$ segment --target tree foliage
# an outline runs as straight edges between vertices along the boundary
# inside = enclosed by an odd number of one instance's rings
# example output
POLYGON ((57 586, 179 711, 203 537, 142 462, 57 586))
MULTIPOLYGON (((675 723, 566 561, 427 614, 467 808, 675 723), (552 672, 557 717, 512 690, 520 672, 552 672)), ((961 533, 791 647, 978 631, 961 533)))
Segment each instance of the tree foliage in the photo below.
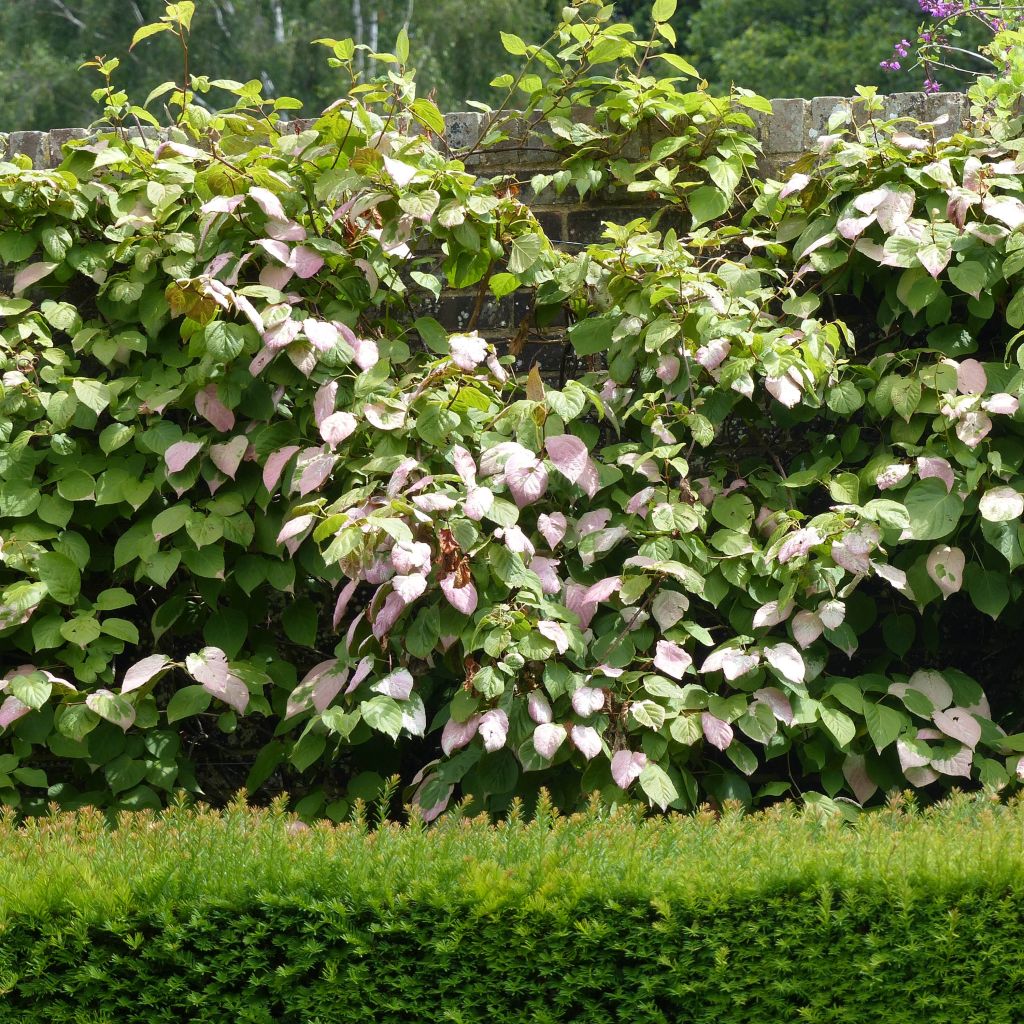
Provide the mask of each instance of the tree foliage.
MULTIPOLYGON (((145 141, 133 126, 156 118, 111 84, 113 61, 98 65, 109 132, 73 148, 55 172, 0 164, 0 252, 11 286, 2 299, 0 638, 5 654, 1 799, 37 811, 47 802, 155 806, 176 786, 204 793, 203 758, 234 748, 254 793, 272 776, 302 798, 301 811, 339 816, 396 768, 428 819, 441 813, 457 790, 491 812, 545 784, 569 808, 595 789, 608 804, 636 797, 657 808, 691 808, 706 798, 762 802, 798 787, 868 802, 878 791, 976 781, 1002 789, 1020 772, 1019 703, 996 704, 940 641, 945 604, 1005 623, 1019 621, 1023 476, 1016 344, 1022 313, 1016 66, 974 88, 977 134, 936 139, 934 126, 882 121, 870 89, 784 182, 756 180, 752 115, 770 107, 751 91, 712 96, 689 65, 581 0, 545 47, 505 33, 503 47, 523 62, 478 146, 504 144, 523 119, 562 152, 562 170, 533 179, 531 188, 646 195, 652 210, 572 255, 557 251, 505 180, 477 180, 435 137, 444 125, 437 106, 417 95, 404 31, 377 84, 359 85, 301 132, 279 120, 293 103, 262 100, 254 84, 194 76, 151 97, 177 115, 163 143, 145 141), (447 285, 502 297, 518 290, 539 319, 568 318, 568 345, 587 367, 576 381, 521 380, 473 326, 453 336, 416 308, 447 285), (877 315, 845 321, 841 306, 852 295, 877 315), (234 94, 232 106, 211 115, 213 90, 234 94), (654 131, 649 151, 628 146, 642 129, 654 131)), ((193 6, 182 1, 135 35, 188 43, 193 6)), ((351 40, 319 40, 344 75, 366 51, 351 40)))
MULTIPOLYGON (((442 109, 463 109, 468 99, 487 98, 489 80, 513 64, 500 46, 500 29, 542 39, 551 31, 559 5, 550 0, 473 0, 471 18, 463 0, 202 0, 197 5, 191 51, 196 67, 216 68, 223 77, 260 81, 266 96, 299 95, 313 109, 320 109, 349 89, 349 81, 315 54, 310 41, 319 36, 352 37, 373 49, 386 47, 404 25, 410 34, 412 58, 420 72, 424 94, 432 89, 442 109)), ((125 54, 134 32, 157 17, 163 7, 159 0, 27 0, 0 8, 0 131, 87 125, 96 115, 77 68, 98 54, 125 54)), ((144 51, 128 56, 121 68, 121 83, 134 96, 144 96, 157 85, 180 74, 180 52, 172 40, 159 37, 144 51)), ((374 62, 364 53, 353 70, 364 73, 374 62)))

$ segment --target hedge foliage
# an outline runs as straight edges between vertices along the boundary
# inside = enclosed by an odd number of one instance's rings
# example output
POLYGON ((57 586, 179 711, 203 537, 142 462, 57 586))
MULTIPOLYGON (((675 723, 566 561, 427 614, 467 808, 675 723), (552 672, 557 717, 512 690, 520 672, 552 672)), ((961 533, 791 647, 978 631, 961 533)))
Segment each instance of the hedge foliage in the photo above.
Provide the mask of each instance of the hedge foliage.
POLYGON ((94 1021, 310 1024, 413 1021, 524 1022, 778 1024, 782 1021, 1004 1024, 1017 1020, 1024 975, 1017 938, 1024 920, 1024 811, 962 798, 926 813, 895 805, 849 825, 786 805, 763 814, 640 819, 639 815, 554 817, 543 802, 533 822, 443 819, 434 828, 325 823, 298 833, 283 814, 232 807, 221 815, 173 810, 165 816, 127 814, 113 832, 95 810, 14 825, 11 813, 0 824, 0 852, 6 871, 0 895, 0 1020, 22 1024, 94 1021))
MULTIPOLYGON (((1020 775, 1024 743, 1010 685, 995 707, 973 675, 995 656, 990 646, 952 661, 943 608, 998 620, 1003 654, 1020 619, 1024 479, 1015 330, 1024 324, 1018 49, 1007 50, 1005 74, 977 85, 974 133, 937 139, 934 125, 881 121, 870 89, 785 181, 757 182, 753 118, 771 107, 745 90, 713 98, 686 62, 638 39, 605 6, 572 3, 548 49, 504 36, 524 70, 502 82, 524 115, 489 110, 484 149, 524 122, 564 151, 563 170, 531 180, 531 189, 646 195, 654 211, 575 253, 554 248, 508 181, 476 179, 438 137, 444 119, 415 89, 404 34, 376 83, 358 78, 352 41, 320 40, 350 90, 301 131, 281 120, 295 100, 264 101, 253 85, 192 75, 135 105, 111 83, 117 61, 96 60, 108 131, 69 150, 57 171, 0 164, 0 252, 12 293, 0 298, 0 640, 4 657, 0 799, 33 813, 48 804, 156 808, 178 787, 220 800, 244 780, 251 793, 293 791, 303 815, 341 818, 396 770, 429 819, 458 792, 493 813, 546 784, 565 808, 597 789, 609 805, 634 797, 659 808, 693 808, 706 797, 759 802, 808 789, 864 801, 907 782, 934 790, 967 779, 1001 790, 1020 775), (421 310, 445 288, 477 288, 480 300, 521 292, 533 306, 524 328, 566 316, 578 380, 523 379, 472 327, 452 336, 421 310), (159 145, 139 131, 161 100, 175 121, 159 145), (242 774, 226 784, 206 762, 238 761, 242 774), (235 101, 211 113, 215 93, 235 101)), ((135 36, 176 35, 187 60, 192 3, 177 3, 135 36)), ((661 38, 675 3, 654 5, 661 38)))

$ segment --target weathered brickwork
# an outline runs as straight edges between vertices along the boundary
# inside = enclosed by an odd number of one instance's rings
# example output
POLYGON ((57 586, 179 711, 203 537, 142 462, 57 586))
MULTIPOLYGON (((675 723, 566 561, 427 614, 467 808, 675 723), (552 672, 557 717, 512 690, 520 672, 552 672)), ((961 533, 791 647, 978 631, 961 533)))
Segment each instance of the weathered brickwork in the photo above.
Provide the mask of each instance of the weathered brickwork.
MULTIPOLYGON (((466 154, 467 169, 482 176, 508 175, 519 185, 519 198, 533 210, 549 238, 557 245, 572 248, 599 239, 604 222, 624 223, 651 212, 651 206, 633 197, 603 193, 580 202, 572 190, 558 195, 550 188, 536 195, 529 184, 535 173, 557 169, 560 157, 544 136, 530 131, 523 122, 513 126, 508 140, 477 154, 472 151, 487 123, 484 113, 447 114, 444 142, 455 154, 466 154)), ((569 376, 580 370, 563 344, 565 322, 537 323, 530 294, 521 292, 497 301, 487 294, 481 299, 475 289, 467 292, 444 292, 439 299, 423 307, 424 314, 436 316, 450 331, 476 329, 503 347, 512 345, 518 356, 518 368, 527 369, 536 361, 547 376, 569 376)), ((827 133, 830 116, 851 104, 849 97, 823 97, 811 99, 779 99, 772 101, 773 115, 755 115, 762 152, 759 168, 763 175, 779 178, 796 159, 817 149, 818 139, 827 133)), ((939 137, 951 135, 967 123, 968 102, 960 93, 903 93, 885 96, 883 118, 911 116, 925 122, 942 122, 934 128, 939 137)), ((55 167, 62 159, 62 147, 70 141, 89 137, 86 129, 57 129, 47 132, 0 133, 0 159, 23 153, 38 167, 55 167)), ((640 132, 625 155, 639 158, 653 141, 640 132)), ((156 143, 160 133, 148 128, 144 133, 156 143)), ((297 121, 292 124, 299 131, 307 122, 297 121)))

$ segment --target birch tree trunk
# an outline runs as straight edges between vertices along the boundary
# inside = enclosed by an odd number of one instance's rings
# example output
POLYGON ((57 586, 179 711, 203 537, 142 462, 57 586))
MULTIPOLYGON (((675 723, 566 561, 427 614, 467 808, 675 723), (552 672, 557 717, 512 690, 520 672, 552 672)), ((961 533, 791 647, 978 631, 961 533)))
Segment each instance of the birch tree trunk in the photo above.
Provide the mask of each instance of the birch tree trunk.
POLYGON ((282 46, 286 43, 283 7, 283 0, 270 0, 272 15, 274 41, 278 46, 282 46))
MULTIPOLYGON (((362 8, 362 0, 352 0, 352 13, 354 25, 354 35, 356 44, 363 44, 365 37, 365 26, 362 8)), ((358 49, 355 56, 355 67, 357 72, 361 73, 365 71, 366 64, 365 57, 365 53, 358 49)))
POLYGON ((375 4, 371 7, 370 20, 370 34, 369 43, 371 51, 375 53, 379 51, 379 7, 375 4))

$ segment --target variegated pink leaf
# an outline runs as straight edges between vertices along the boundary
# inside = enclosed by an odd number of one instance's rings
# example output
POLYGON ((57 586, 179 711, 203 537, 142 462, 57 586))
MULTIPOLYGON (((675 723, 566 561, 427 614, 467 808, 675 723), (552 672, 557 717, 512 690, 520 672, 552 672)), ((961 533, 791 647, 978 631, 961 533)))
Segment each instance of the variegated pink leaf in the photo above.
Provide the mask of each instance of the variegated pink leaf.
POLYGON ((758 609, 753 618, 753 625, 755 629, 775 626, 787 619, 792 612, 795 603, 791 601, 780 607, 777 601, 769 601, 758 609))
POLYGON ((546 558, 539 556, 534 556, 528 563, 529 570, 535 573, 541 581, 542 593, 549 595, 560 593, 562 587, 562 583, 557 574, 557 569, 560 564, 560 560, 546 558))
POLYGON ((994 395, 987 400, 983 401, 982 406, 986 411, 995 415, 1006 415, 1011 416, 1017 413, 1019 409, 1019 400, 1010 394, 1001 392, 994 395))
POLYGON ((376 342, 371 339, 355 337, 350 343, 357 366, 364 371, 370 369, 379 362, 379 350, 376 342))
POLYGON ((770 666, 791 683, 800 684, 804 681, 806 670, 803 658, 797 649, 788 643, 781 643, 763 649, 763 656, 770 666))
POLYGON ((796 173, 791 176, 784 185, 779 194, 780 198, 786 198, 803 190, 810 182, 810 178, 807 174, 801 173, 796 173))
POLYGON ((796 406, 802 397, 802 390, 799 379, 795 376, 794 371, 789 371, 786 375, 779 377, 765 377, 765 384, 766 390, 783 405, 789 408, 796 406))
POLYGON ((210 694, 226 703, 240 714, 244 714, 249 701, 249 692, 245 682, 230 669, 225 652, 217 647, 208 647, 196 654, 189 654, 186 659, 186 670, 210 694))
POLYGON ((944 545, 936 545, 929 554, 926 561, 927 573, 942 593, 944 600, 961 589, 965 564, 965 556, 961 548, 944 545))
POLYGON ((464 723, 458 722, 454 719, 449 719, 442 732, 441 741, 442 752, 449 757, 454 751, 462 748, 469 744, 477 733, 480 721, 480 715, 474 715, 464 723))
POLYGON ((370 403, 365 405, 363 411, 366 418, 373 426, 381 430, 390 431, 400 429, 406 421, 406 411, 403 407, 398 409, 379 403, 370 403))
POLYGON ((283 221, 288 219, 279 198, 271 191, 263 187, 255 186, 250 189, 249 194, 268 218, 283 221))
POLYGON ((749 654, 737 647, 730 647, 713 652, 704 662, 699 671, 703 673, 714 671, 721 671, 727 680, 732 681, 754 670, 761 660, 757 654, 749 654))
POLYGON ((845 778, 859 803, 864 804, 877 792, 878 786, 868 776, 865 759, 862 755, 848 754, 844 761, 842 770, 845 778))
POLYGON ((724 339, 715 339, 699 347, 695 354, 695 359, 698 364, 710 372, 717 370, 731 352, 731 343, 724 339))
POLYGON ((968 747, 963 747, 951 757, 932 759, 930 765, 934 770, 944 775, 969 779, 971 775, 971 767, 973 759, 973 751, 968 747))
POLYGON ((576 483, 583 475, 586 469, 589 458, 589 453, 585 443, 581 439, 572 435, 564 434, 547 438, 545 445, 550 460, 557 470, 571 482, 576 483))
POLYGON ((531 719, 538 724, 551 723, 553 716, 552 709, 549 700, 541 690, 532 690, 528 695, 527 702, 528 712, 531 719))
POLYGON ((906 464, 892 464, 880 470, 876 475, 876 486, 881 490, 887 490, 899 485, 910 474, 910 466, 906 464))
POLYGON ((162 654, 157 654, 145 658, 137 662, 127 670, 124 676, 121 689, 122 694, 128 693, 140 688, 161 674, 173 664, 170 658, 162 654))
POLYGON ((372 633, 379 640, 387 635, 401 616, 407 605, 399 594, 393 591, 387 595, 383 604, 377 612, 373 620, 372 633))
POLYGON ((295 478, 292 487, 301 497, 321 487, 330 476, 337 461, 337 456, 328 453, 318 448, 307 448, 301 452, 296 464, 295 478))
POLYGON ((336 412, 326 417, 320 425, 320 434, 327 445, 333 449, 353 434, 357 428, 358 422, 355 416, 347 412, 336 412))
POLYGON ((279 220, 273 219, 267 221, 265 228, 267 235, 272 239, 286 242, 295 241, 304 241, 307 237, 307 233, 304 227, 297 222, 288 220, 279 220))
POLYGON ((0 707, 0 730, 5 729, 12 724, 21 718, 31 713, 32 709, 17 698, 12 695, 7 695, 0 707))
POLYGON ((647 764, 647 758, 645 754, 626 750, 619 750, 613 756, 611 762, 611 773, 613 780, 620 789, 625 790, 638 778, 647 764))
POLYGON ((609 576, 587 587, 584 598, 585 602, 598 604, 607 600, 621 589, 622 583, 622 576, 609 576))
POLYGON ((287 264, 290 256, 290 248, 286 243, 272 239, 259 239, 256 243, 269 255, 283 264, 287 264))
POLYGON ((391 582, 395 593, 399 595, 405 604, 409 605, 419 598, 425 592, 427 585, 427 578, 418 572, 406 575, 396 575, 391 582))
POLYGON ((680 361, 678 357, 670 355, 664 355, 659 360, 656 373, 659 379, 665 383, 670 383, 678 377, 680 369, 680 361))
POLYGON ((345 690, 346 695, 354 692, 365 679, 369 677, 374 666, 374 659, 370 656, 366 656, 361 659, 354 672, 345 690))
POLYGON ((315 521, 315 516, 311 514, 305 514, 290 520, 284 524, 277 537, 277 543, 282 544, 294 538, 304 534, 309 530, 315 521))
POLYGON ((263 476, 263 483, 268 492, 273 493, 287 464, 299 450, 299 446, 287 446, 274 452, 268 457, 264 467, 263 476))
POLYGON ((456 586, 456 575, 452 573, 440 579, 441 589, 449 603, 457 610, 465 615, 471 615, 475 612, 478 602, 477 590, 471 581, 464 586, 460 587, 456 586))
POLYGON ((584 756, 587 760, 591 760, 601 752, 602 747, 600 735, 592 726, 573 725, 570 729, 569 736, 572 743, 584 756))
POLYGON ((339 330, 334 324, 309 318, 303 321, 302 330, 305 336, 318 351, 326 352, 331 350, 336 345, 340 338, 339 330))
POLYGON ((651 500, 654 496, 656 492, 655 487, 646 487, 629 499, 626 508, 626 512, 632 515, 637 514, 646 519, 651 500))
POLYGON ((475 484, 477 472, 476 464, 470 452, 462 446, 455 445, 451 450, 452 461, 457 473, 462 481, 469 486, 475 484))
POLYGON ((477 521, 481 520, 493 506, 494 500, 494 494, 489 488, 480 486, 471 486, 468 492, 463 510, 467 518, 477 521))
POLYGON ((359 580, 351 580, 340 590, 332 617, 332 628, 337 630, 349 603, 359 584, 359 580))
POLYGON ((560 623, 550 620, 540 620, 537 625, 538 631, 546 638, 554 643, 559 654, 563 654, 569 649, 569 637, 562 625, 560 623))
POLYGON ((1005 486, 999 486, 986 491, 979 501, 979 510, 983 518, 992 522, 1009 522, 1020 518, 1024 513, 1024 496, 1013 487, 1005 486))
POLYGON ((301 279, 308 279, 315 275, 324 265, 324 260, 315 250, 303 245, 297 245, 291 253, 285 264, 301 279))
POLYGON ((571 698, 572 707, 576 713, 582 717, 587 717, 600 711, 605 705, 607 692, 604 688, 581 686, 574 691, 571 698))
POLYGON ((101 688, 87 695, 86 700, 86 706, 100 717, 125 731, 136 721, 136 709, 127 699, 105 688, 101 688))
POLYGON ((371 687, 372 691, 391 697, 397 700, 407 700, 411 695, 414 683, 412 675, 407 669, 402 668, 391 672, 371 687))
POLYGON ((202 450, 203 446, 202 442, 180 441, 169 446, 164 453, 164 460, 169 473, 181 472, 202 450))
POLYGON ((210 447, 210 458, 218 470, 230 479, 234 479, 238 468, 248 449, 249 443, 247 438, 243 436, 237 436, 224 443, 210 447))
POLYGON ((1004 224, 1012 230, 1016 230, 1024 224, 1024 204, 1017 197, 1002 195, 988 195, 982 198, 982 208, 987 215, 1004 224))
POLYGON ((964 708, 955 707, 948 710, 940 710, 933 712, 932 719, 935 724, 945 735, 957 740, 973 750, 981 740, 982 732, 981 727, 977 720, 964 708))
POLYGON ((453 362, 464 371, 470 372, 486 359, 487 353, 487 342, 474 333, 463 335, 452 335, 449 340, 450 351, 453 362))
POLYGON ((702 712, 701 717, 702 730, 706 740, 718 749, 723 751, 732 743, 734 735, 732 727, 726 722, 707 712, 702 712))
MULTIPOLYGON (((322 662, 313 667, 303 678, 290 694, 286 704, 285 720, 286 720, 308 709, 313 704, 313 693, 317 683, 325 675, 333 673, 337 675, 338 659, 334 658, 322 662)), ((331 701, 327 700, 319 710, 323 710, 331 701)), ((343 679, 347 674, 347 670, 337 677, 343 679)))
POLYGON ((396 542, 391 551, 391 563, 397 573, 402 574, 418 573, 425 574, 429 572, 431 567, 432 553, 429 545, 422 542, 396 542))
POLYGON ((228 432, 234 428, 235 422, 235 414, 219 398, 216 385, 211 384, 197 393, 195 400, 196 411, 219 431, 228 432))
POLYGON ((971 448, 975 448, 991 432, 992 422, 990 418, 985 412, 977 411, 972 411, 964 414, 956 424, 956 435, 964 444, 971 448))
POLYGON ((765 687, 754 691, 753 696, 755 700, 768 706, 777 720, 787 725, 791 725, 794 717, 791 703, 788 697, 778 687, 765 687))
POLYGON ((963 361, 957 365, 957 389, 962 394, 982 394, 987 386, 987 375, 983 366, 978 360, 971 358, 963 361))
POLYGON ((232 213, 243 202, 245 197, 240 195, 234 196, 215 196, 209 200, 200 207, 200 211, 205 214, 232 213))
POLYGON ((811 548, 821 543, 823 539, 817 529, 810 527, 800 529, 789 535, 783 542, 779 549, 777 558, 780 563, 784 564, 793 558, 807 554, 811 548))
POLYGON ((676 644, 665 640, 659 640, 656 645, 654 664, 657 669, 677 680, 681 680, 693 662, 692 658, 683 648, 676 644))
POLYGON ((506 463, 504 473, 506 482, 517 506, 523 508, 539 500, 548 488, 548 473, 546 467, 533 456, 522 456, 514 455, 506 463))
POLYGON ((12 286, 12 294, 17 295, 50 274, 60 265, 55 262, 38 262, 27 266, 15 274, 12 286))
POLYGON ((918 670, 912 674, 906 685, 925 695, 936 710, 941 710, 949 707, 953 699, 953 689, 939 672, 930 670, 918 670))
POLYGON ((331 415, 335 409, 338 390, 338 381, 329 381, 320 387, 315 394, 313 404, 314 420, 318 428, 327 417, 331 415))
POLYGON ((824 630, 824 626, 819 616, 812 611, 802 610, 795 615, 792 622, 793 635, 798 645, 802 648, 806 648, 820 637, 824 630))
POLYGON ((533 744, 536 751, 540 756, 549 760, 553 758, 565 740, 567 735, 566 730, 562 725, 550 723, 541 723, 533 732, 533 744))
POLYGON ((506 712, 501 709, 490 709, 480 716, 478 730, 486 752, 492 753, 503 748, 506 742, 509 729, 509 720, 506 712))
POLYGON ((953 470, 950 464, 945 458, 935 456, 917 457, 917 465, 919 477, 925 479, 934 477, 943 481, 949 493, 952 489, 954 482, 953 470))

